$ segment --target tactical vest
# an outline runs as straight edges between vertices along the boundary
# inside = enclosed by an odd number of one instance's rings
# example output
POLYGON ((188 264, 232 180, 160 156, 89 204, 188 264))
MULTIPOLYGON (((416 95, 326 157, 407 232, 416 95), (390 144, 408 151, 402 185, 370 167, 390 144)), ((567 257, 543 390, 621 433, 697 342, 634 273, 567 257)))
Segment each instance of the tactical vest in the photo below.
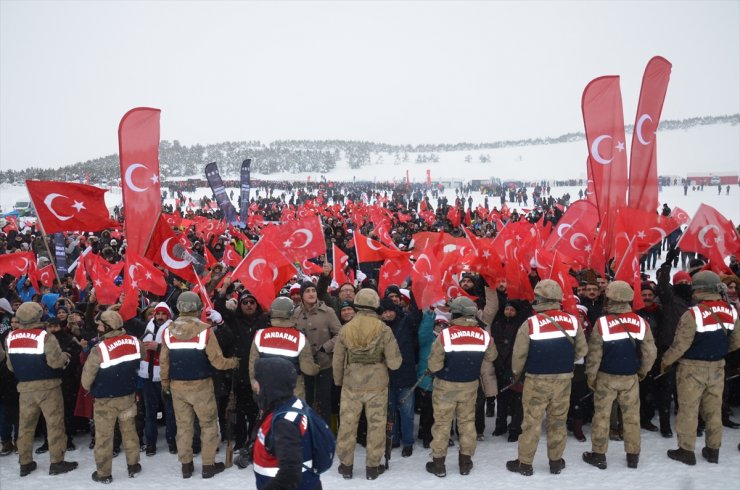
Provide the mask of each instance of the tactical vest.
POLYGON ((212 367, 205 351, 211 330, 207 329, 203 330, 196 336, 190 339, 180 340, 176 339, 169 327, 163 335, 163 338, 169 350, 170 368, 170 380, 195 380, 208 378, 212 375, 213 371, 212 367))
POLYGON ((279 462, 274 453, 274 442, 270 432, 274 413, 288 410, 287 412, 278 416, 297 424, 300 430, 303 459, 302 478, 298 489, 312 490, 318 482, 319 476, 306 469, 312 467, 311 444, 307 426, 308 422, 306 417, 296 412, 289 412, 290 408, 294 407, 299 409, 303 408, 304 402, 296 397, 287 403, 277 408, 267 416, 259 428, 253 451, 253 463, 256 480, 257 488, 261 489, 271 481, 277 474, 279 470, 279 462))
POLYGON ((442 331, 439 338, 445 352, 444 367, 434 375, 438 378, 454 382, 468 382, 477 380, 480 376, 481 366, 485 353, 491 342, 491 337, 485 330, 476 326, 452 325, 442 331))
POLYGON ((380 339, 375 339, 374 343, 364 348, 358 349, 353 349, 347 348, 346 354, 347 364, 367 364, 369 365, 382 363, 384 360, 384 346, 380 341, 380 339))
POLYGON ((280 357, 288 360, 292 362, 296 368, 297 372, 300 373, 299 362, 299 357, 301 350, 306 346, 306 339, 304 334, 297 330, 292 328, 270 327, 256 331, 254 341, 255 345, 261 357, 265 358, 272 357, 280 357))
POLYGON ((47 333, 44 329, 35 328, 33 329, 22 329, 11 331, 6 339, 8 356, 12 364, 17 382, 27 382, 48 379, 62 378, 63 369, 53 369, 48 366, 44 350, 47 333))
POLYGON ((618 375, 633 375, 637 373, 640 367, 641 363, 637 350, 644 339, 648 326, 646 321, 634 312, 615 315, 608 315, 600 317, 597 323, 598 328, 603 340, 603 353, 599 371, 609 374, 618 375))
POLYGON ((552 310, 543 312, 557 322, 565 333, 561 332, 550 320, 540 313, 535 314, 528 319, 530 340, 528 356, 526 364, 526 372, 533 374, 558 374, 569 373, 573 371, 575 352, 574 342, 577 332, 578 322, 575 316, 559 310, 552 310))
POLYGON ((96 398, 111 398, 129 395, 135 392, 137 379, 137 373, 141 356, 140 343, 135 337, 128 335, 122 335, 103 340, 96 345, 101 361, 99 370, 91 388, 92 395, 96 398))
POLYGON ((696 330, 693 342, 689 349, 682 356, 687 359, 709 361, 717 361, 721 359, 727 354, 729 346, 728 336, 734 329, 734 325, 738 318, 737 310, 724 301, 718 300, 714 301, 704 301, 688 310, 696 322, 696 330))

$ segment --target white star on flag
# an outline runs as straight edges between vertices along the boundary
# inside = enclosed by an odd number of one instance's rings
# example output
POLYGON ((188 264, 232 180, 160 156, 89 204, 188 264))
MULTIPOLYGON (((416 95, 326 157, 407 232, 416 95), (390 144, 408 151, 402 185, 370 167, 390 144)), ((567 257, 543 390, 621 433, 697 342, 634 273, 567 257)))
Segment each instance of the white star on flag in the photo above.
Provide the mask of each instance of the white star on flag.
POLYGON ((430 274, 426 274, 424 277, 427 282, 431 282, 433 280, 433 276, 430 274))
POLYGON ((131 282, 131 286, 134 288, 137 288, 138 286, 137 280, 136 282, 135 280, 131 282))
POLYGON ((98 287, 102 286, 102 282, 99 280, 95 280, 94 283, 96 287, 98 287))
POLYGON ((77 209, 77 212, 81 211, 82 209, 86 209, 85 205, 84 207, 84 202, 79 202, 76 200, 75 200, 73 205, 71 206, 77 209))
POLYGON ((158 180, 159 180, 157 175, 153 174, 151 178, 149 180, 154 184, 158 182, 158 180))
POLYGON ((625 143, 621 141, 620 140, 616 146, 616 149, 621 152, 622 151, 624 151, 625 147, 625 143))
POLYGON ((284 247, 290 247, 292 245, 292 241, 290 240, 286 240, 284 243, 284 247))
POLYGON ((637 237, 641 239, 644 239, 646 237, 646 233, 642 230, 641 230, 637 233, 637 237))
POLYGON ((487 259, 490 258, 490 254, 491 255, 489 250, 484 250, 482 254, 483 257, 487 259))
POLYGON ((150 272, 146 272, 145 276, 147 280, 152 278, 152 274, 150 272))

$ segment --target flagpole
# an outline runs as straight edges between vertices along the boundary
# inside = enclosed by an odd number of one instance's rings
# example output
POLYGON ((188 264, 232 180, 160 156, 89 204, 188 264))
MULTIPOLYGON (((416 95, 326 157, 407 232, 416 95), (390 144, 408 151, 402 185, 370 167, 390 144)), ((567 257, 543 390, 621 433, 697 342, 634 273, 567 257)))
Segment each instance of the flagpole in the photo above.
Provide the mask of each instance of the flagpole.
MULTIPOLYGON (((49 256, 50 263, 54 265, 53 269, 56 278, 59 285, 61 285, 61 279, 60 279, 55 260, 56 256, 51 254, 50 250, 48 245, 47 236, 44 229, 43 224, 37 213, 35 202, 34 205, 34 213, 36 217, 37 223, 43 239, 44 246, 49 256)), ((27 183, 26 186, 28 191, 27 183)), ((38 256, 36 260, 38 261, 38 256)))
POLYGON ((627 251, 631 248, 635 239, 634 235, 633 237, 630 241, 627 248, 625 249, 625 253, 624 253, 619 265, 615 270, 614 272, 616 277, 619 271, 620 271, 625 260, 627 255, 627 251))

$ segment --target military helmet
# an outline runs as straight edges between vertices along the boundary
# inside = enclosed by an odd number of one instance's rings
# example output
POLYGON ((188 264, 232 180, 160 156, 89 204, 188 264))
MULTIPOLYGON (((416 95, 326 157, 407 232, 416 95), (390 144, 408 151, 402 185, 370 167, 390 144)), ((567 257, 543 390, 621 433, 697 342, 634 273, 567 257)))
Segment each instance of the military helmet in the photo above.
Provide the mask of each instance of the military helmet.
POLYGON ((561 286, 556 281, 549 279, 544 279, 537 283, 534 289, 534 294, 542 299, 561 302, 563 298, 563 292, 561 286))
POLYGON ((715 273, 711 271, 700 271, 693 275, 692 286, 693 290, 712 293, 720 293, 721 281, 719 276, 715 273))
POLYGON ((182 313, 189 313, 196 312, 202 308, 202 302, 200 298, 196 293, 189 291, 185 291, 178 296, 177 303, 177 309, 182 313))
POLYGON ((380 300, 379 296, 375 290, 368 288, 362 288, 355 296, 354 303, 355 307, 373 309, 379 308, 380 304, 380 300))
POLYGON ((626 303, 631 302, 634 297, 634 292, 631 286, 625 281, 618 280, 612 282, 607 286, 605 294, 607 299, 613 302, 626 303))
POLYGON ((277 297, 272 303, 270 309, 270 317, 273 319, 290 319, 293 313, 294 309, 294 305, 293 301, 289 298, 285 297, 277 297))
POLYGON ((117 330, 123 328, 123 319, 117 311, 110 310, 106 310, 99 314, 95 321, 105 324, 107 330, 117 330))
POLYGON ((468 316, 475 316, 478 310, 477 306, 475 302, 469 298, 465 296, 458 296, 451 301, 450 306, 450 311, 453 315, 468 316))
POLYGON ((16 312, 15 316, 22 326, 40 322, 43 312, 42 306, 35 302, 30 301, 22 303, 16 312))

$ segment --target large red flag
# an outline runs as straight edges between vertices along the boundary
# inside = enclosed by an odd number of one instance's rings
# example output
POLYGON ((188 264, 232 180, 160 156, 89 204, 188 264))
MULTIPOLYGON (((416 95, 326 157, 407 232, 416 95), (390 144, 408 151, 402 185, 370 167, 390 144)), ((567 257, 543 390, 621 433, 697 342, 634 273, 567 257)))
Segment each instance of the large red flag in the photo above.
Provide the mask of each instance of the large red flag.
POLYGON ((125 258, 125 263, 126 273, 124 277, 124 289, 129 289, 127 286, 134 289, 139 289, 144 291, 148 291, 160 296, 164 296, 167 290, 167 286, 164 273, 154 265, 152 261, 132 251, 127 251, 125 258))
POLYGON ((232 273, 232 277, 238 279, 255 297, 260 305, 267 311, 279 291, 296 272, 295 268, 288 259, 284 257, 272 243, 262 238, 249 252, 232 273))
POLYGON ((637 241, 633 238, 628 245, 623 255, 616 257, 614 262, 615 268, 615 280, 621 280, 627 282, 632 288, 634 293, 633 306, 633 310, 638 310, 644 307, 641 295, 641 276, 640 271, 639 256, 637 248, 637 241))
POLYGON ((657 139, 656 135, 671 71, 671 63, 657 55, 649 61, 644 72, 632 140, 631 148, 629 178, 629 207, 653 213, 658 207, 657 139))
POLYGON ((442 274, 440 268, 440 262, 434 249, 440 247, 428 247, 419 253, 411 271, 412 283, 412 291, 420 309, 431 307, 432 304, 440 300, 444 300, 445 296, 442 286, 442 274))
POLYGON ((712 249, 716 249, 722 258, 738 252, 740 247, 740 240, 732 222, 724 217, 714 208, 702 203, 678 243, 678 247, 683 251, 693 251, 709 256, 712 249))
POLYGON ((145 257, 151 260, 155 263, 163 266, 181 278, 191 283, 197 283, 197 277, 191 265, 193 263, 183 254, 176 254, 175 249, 176 245, 180 245, 187 251, 185 247, 173 230, 168 225, 164 217, 160 217, 153 232, 145 257))
POLYGON ((354 284, 353 278, 351 278, 352 272, 348 264, 349 256, 333 243, 333 265, 332 263, 333 271, 333 278, 336 283, 340 285, 348 282, 354 284))
POLYGON ((381 297, 383 297, 387 287, 393 284, 400 286, 404 281, 408 277, 411 275, 412 265, 409 260, 405 259, 386 259, 379 271, 378 287, 378 291, 381 297))
POLYGON ((151 108, 135 108, 126 113, 121 120, 118 132, 121 180, 125 219, 124 225, 127 242, 127 249, 143 255, 146 251, 147 242, 161 212, 161 203, 158 150, 160 139, 160 110, 151 108))
POLYGON ((670 217, 674 219, 681 225, 688 223, 691 219, 687 212, 676 205, 671 212, 670 217))
POLYGON ((586 267, 588 263, 588 257, 593 247, 594 235, 599 220, 597 208, 586 200, 579 200, 572 204, 563 215, 542 247, 549 252, 559 251, 567 262, 586 267))
POLYGON ((611 209, 626 206, 627 176, 627 155, 625 143, 624 121, 621 94, 618 76, 605 76, 593 80, 585 88, 582 99, 582 108, 592 176, 600 216, 604 216, 611 209))
POLYGON ((326 244, 320 219, 317 215, 291 221, 282 225, 265 228, 263 232, 264 240, 270 241, 277 248, 292 262, 299 262, 326 254, 326 244))
POLYGON ((19 277, 26 274, 29 274, 33 263, 35 263, 36 258, 33 252, 14 252, 16 253, 4 254, 0 254, 0 275, 8 274, 14 277, 19 277))
POLYGON ((39 283, 48 288, 52 288, 55 277, 54 264, 50 264, 38 270, 38 279, 39 283))
POLYGON ((26 185, 38 217, 43 227, 44 232, 48 234, 64 231, 99 231, 117 226, 116 222, 111 220, 104 198, 106 190, 83 184, 52 181, 41 181, 27 180, 26 185))
POLYGON ((407 257, 408 253, 403 252, 391 249, 372 239, 363 235, 358 231, 354 231, 354 240, 358 262, 369 262, 382 261, 388 258, 398 258, 407 257))
POLYGON ((621 208, 616 211, 616 217, 614 223, 614 234, 612 256, 622 256, 631 240, 635 239, 635 246, 639 254, 647 252, 650 247, 660 242, 680 225, 672 218, 657 215, 654 211, 650 212, 629 208, 621 208))

